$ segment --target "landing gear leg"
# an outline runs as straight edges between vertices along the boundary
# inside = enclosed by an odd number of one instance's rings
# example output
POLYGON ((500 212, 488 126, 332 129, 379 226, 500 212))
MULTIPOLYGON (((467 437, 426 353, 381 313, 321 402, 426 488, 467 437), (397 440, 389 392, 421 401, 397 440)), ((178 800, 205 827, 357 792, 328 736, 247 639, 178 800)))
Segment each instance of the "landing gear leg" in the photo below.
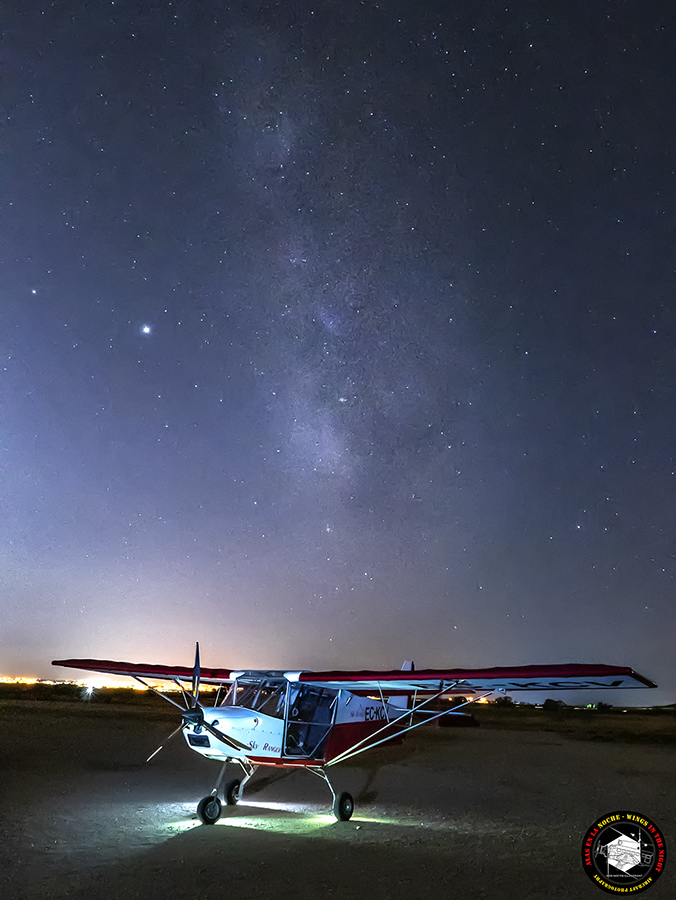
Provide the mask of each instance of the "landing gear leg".
POLYGON ((344 821, 348 821, 352 816, 354 809, 354 801, 351 795, 347 792, 336 793, 324 769, 317 769, 311 768, 307 770, 324 780, 328 786, 331 792, 333 800, 332 811, 337 820, 344 821))
POLYGON ((218 796, 218 794, 225 772, 227 764, 227 759, 222 766, 216 783, 210 794, 202 799, 197 806, 197 815, 201 822, 206 825, 213 825, 220 818, 222 811, 222 804, 218 796))
POLYGON ((225 800, 228 805, 235 805, 242 799, 244 787, 256 771, 258 767, 245 760, 237 760, 245 776, 241 779, 235 779, 226 783, 224 791, 225 800))

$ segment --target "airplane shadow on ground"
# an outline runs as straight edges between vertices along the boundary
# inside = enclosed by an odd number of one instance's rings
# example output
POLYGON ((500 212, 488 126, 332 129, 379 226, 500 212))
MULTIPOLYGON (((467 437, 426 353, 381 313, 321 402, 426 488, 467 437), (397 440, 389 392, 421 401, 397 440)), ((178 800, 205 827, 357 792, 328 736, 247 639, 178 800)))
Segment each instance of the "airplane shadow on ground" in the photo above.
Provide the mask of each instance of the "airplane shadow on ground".
POLYGON ((378 796, 378 792, 371 789, 380 768, 379 766, 372 766, 365 770, 366 780, 355 799, 358 804, 369 804, 375 801, 378 796))
MULTIPOLYGON (((255 795, 276 784, 284 781, 293 775, 297 774, 297 770, 282 770, 272 772, 260 777, 256 776, 246 785, 245 796, 255 795)), ((378 791, 371 789, 381 766, 372 766, 367 769, 361 769, 366 778, 364 784, 355 795, 355 801, 360 804, 368 804, 374 802, 378 796, 378 791)), ((339 780, 337 784, 332 780, 336 794, 340 792, 339 780)))

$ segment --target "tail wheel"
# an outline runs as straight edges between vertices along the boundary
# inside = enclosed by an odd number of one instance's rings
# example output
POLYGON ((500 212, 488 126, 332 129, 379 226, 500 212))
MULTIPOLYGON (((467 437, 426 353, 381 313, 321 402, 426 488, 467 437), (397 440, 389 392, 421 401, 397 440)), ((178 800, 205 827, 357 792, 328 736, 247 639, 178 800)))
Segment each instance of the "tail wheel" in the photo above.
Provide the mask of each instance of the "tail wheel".
POLYGON ((354 810, 354 802, 352 796, 346 792, 341 792, 335 799, 333 807, 333 812, 337 820, 346 821, 350 819, 354 810))
POLYGON ((222 806, 220 799, 214 795, 210 795, 203 798, 199 803, 197 807, 197 815, 203 824, 208 825, 212 825, 216 823, 221 816, 222 806))
POLYGON ((225 787, 224 794, 227 805, 236 805, 240 799, 240 787, 241 783, 238 778, 227 783, 225 787))

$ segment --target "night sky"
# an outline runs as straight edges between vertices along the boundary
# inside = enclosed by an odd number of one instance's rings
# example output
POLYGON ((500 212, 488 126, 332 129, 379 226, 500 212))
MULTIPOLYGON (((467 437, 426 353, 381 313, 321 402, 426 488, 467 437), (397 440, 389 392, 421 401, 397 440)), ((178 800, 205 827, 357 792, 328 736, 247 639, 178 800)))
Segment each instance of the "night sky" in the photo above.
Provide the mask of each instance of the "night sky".
POLYGON ((665 2, 357 2, 353 0, 254 2, 64 1, 6 5, 2 19, 0 218, 1 494, 0 673, 58 677, 49 660, 73 655, 190 665, 197 639, 205 666, 293 668, 399 667, 406 658, 435 667, 595 662, 632 666, 663 687, 633 702, 676 700, 676 267, 675 172, 676 10, 665 2))

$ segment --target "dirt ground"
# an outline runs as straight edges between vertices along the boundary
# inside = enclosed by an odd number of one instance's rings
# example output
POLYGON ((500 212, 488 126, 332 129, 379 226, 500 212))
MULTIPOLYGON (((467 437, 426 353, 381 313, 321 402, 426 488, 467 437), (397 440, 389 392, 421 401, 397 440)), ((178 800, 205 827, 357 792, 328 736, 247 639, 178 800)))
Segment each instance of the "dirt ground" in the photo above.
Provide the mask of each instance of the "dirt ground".
MULTIPOLYGON (((586 742, 547 732, 476 729, 428 729, 399 747, 367 754, 353 764, 332 770, 337 789, 352 791, 357 805, 351 822, 336 822, 330 814, 330 796, 325 784, 308 773, 259 770, 240 805, 227 808, 215 827, 201 826, 195 815, 196 802, 210 791, 219 767, 191 752, 179 736, 147 766, 142 761, 176 725, 171 716, 134 708, 120 710, 52 703, 24 703, 0 707, 0 897, 4 900, 152 900, 207 900, 225 898, 272 900, 441 898, 513 900, 603 897, 582 871, 580 853, 583 834, 597 816, 620 809, 636 810, 655 820, 669 840, 676 837, 676 798, 673 790, 676 746, 586 742)), ((653 900, 676 896, 676 860, 668 861, 664 875, 647 893, 653 900)))

